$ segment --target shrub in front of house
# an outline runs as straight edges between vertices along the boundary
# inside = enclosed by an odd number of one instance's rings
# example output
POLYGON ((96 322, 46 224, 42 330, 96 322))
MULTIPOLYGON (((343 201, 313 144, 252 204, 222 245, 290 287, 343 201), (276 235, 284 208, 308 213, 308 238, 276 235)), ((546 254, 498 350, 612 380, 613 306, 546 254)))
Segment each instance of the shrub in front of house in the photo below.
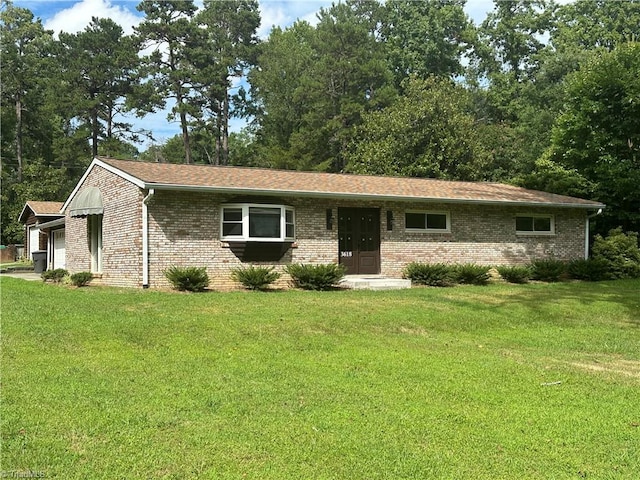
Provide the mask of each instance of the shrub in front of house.
POLYGON ((567 271, 571 279, 587 281, 599 281, 609 279, 608 267, 608 263, 602 259, 592 258, 587 259, 580 259, 572 261, 567 265, 567 271))
POLYGON ((186 267, 172 266, 162 272, 175 289, 181 291, 202 292, 208 287, 210 281, 205 267, 186 267))
POLYGON ((70 281, 74 286, 79 287, 87 286, 93 278, 93 274, 90 272, 84 271, 75 273, 70 276, 70 281))
POLYGON ((600 260, 606 262, 609 278, 613 279, 636 278, 640 278, 640 249, 638 246, 638 233, 632 232, 624 233, 620 227, 616 229, 611 230, 606 238, 596 235, 592 251, 592 256, 594 260, 600 260))
POLYGON ((567 265, 565 262, 557 259, 541 259, 539 260, 535 260, 531 263, 532 279, 547 282, 558 282, 562 276, 566 273, 567 265))
POLYGON ((453 286, 455 282, 455 266, 442 263, 429 264, 429 263, 412 262, 406 265, 403 274, 404 278, 410 279, 414 284, 421 285, 441 287, 453 286))
POLYGON ((501 277, 506 281, 510 283, 521 284, 527 283, 531 276, 531 271, 529 267, 525 266, 498 266, 496 268, 501 277))
POLYGON ((69 273, 66 269, 58 268, 60 269, 47 270, 41 273, 41 277, 44 282, 50 281, 54 283, 61 283, 64 279, 69 273))
POLYGON ((237 268, 232 270, 231 275, 232 279, 242 284, 246 289, 253 290, 265 290, 273 283, 278 280, 281 276, 280 272, 275 272, 275 267, 251 266, 244 268, 237 268))
POLYGON ((346 269, 343 265, 335 264, 310 265, 298 264, 292 264, 285 267, 285 272, 290 275, 293 286, 307 290, 328 290, 336 286, 345 276, 346 269))
POLYGON ((482 285, 487 285, 489 282, 491 277, 490 273, 491 267, 468 263, 466 264, 455 265, 453 269, 453 275, 456 282, 461 284, 482 285))

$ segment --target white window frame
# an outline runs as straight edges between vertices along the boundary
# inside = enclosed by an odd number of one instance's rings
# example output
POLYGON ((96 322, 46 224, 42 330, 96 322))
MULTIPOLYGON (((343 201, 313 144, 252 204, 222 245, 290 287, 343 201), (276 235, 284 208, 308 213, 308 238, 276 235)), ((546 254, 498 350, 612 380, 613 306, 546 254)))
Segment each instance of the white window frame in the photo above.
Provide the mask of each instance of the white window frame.
POLYGON ((222 241, 262 242, 291 242, 295 241, 296 220, 295 209, 290 206, 278 204, 233 203, 235 204, 225 204, 220 207, 220 237, 222 241), (267 237, 253 237, 249 236, 250 231, 249 218, 249 213, 251 208, 268 208, 280 210, 280 236, 271 238, 267 237), (242 235, 224 235, 224 213, 225 209, 242 209, 242 235), (287 225, 293 225, 293 236, 287 236, 287 225), (292 222, 287 222, 287 212, 290 212, 292 216, 292 222))
POLYGON ((405 210, 405 230, 409 232, 436 233, 451 233, 451 216, 449 211, 442 211, 420 210, 405 210), (427 215, 446 215, 446 229, 423 228, 425 229, 417 228, 410 228, 406 227, 406 214, 421 214, 425 216, 425 226, 429 225, 428 224, 427 219, 427 215))
POLYGON ((516 224, 516 235, 523 236, 551 236, 555 235, 555 219, 554 215, 550 214, 535 214, 524 213, 520 214, 516 214, 514 220, 516 224), (517 219, 523 217, 530 218, 534 218, 534 229, 535 227, 535 218, 545 218, 550 220, 550 230, 539 231, 517 230, 517 219))

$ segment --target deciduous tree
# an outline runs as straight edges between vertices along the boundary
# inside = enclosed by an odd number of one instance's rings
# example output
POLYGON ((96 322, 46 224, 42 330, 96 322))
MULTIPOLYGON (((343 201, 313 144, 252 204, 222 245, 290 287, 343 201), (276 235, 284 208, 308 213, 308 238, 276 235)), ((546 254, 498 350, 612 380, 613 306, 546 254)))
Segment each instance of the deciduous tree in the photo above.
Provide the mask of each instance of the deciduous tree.
POLYGON ((620 225, 629 230, 640 231, 640 100, 640 43, 629 42, 618 46, 612 52, 596 51, 580 70, 570 77, 567 83, 566 108, 554 126, 550 156, 551 160, 567 168, 574 169, 595 185, 594 192, 595 198, 607 204, 606 217, 608 221, 602 224, 605 229, 620 225))
POLYGON ((356 173, 470 180, 483 179, 489 157, 479 141, 473 117, 468 113, 469 99, 464 89, 450 80, 431 77, 425 80, 410 77, 404 86, 405 94, 394 104, 382 110, 366 114, 348 156, 348 170, 356 173))

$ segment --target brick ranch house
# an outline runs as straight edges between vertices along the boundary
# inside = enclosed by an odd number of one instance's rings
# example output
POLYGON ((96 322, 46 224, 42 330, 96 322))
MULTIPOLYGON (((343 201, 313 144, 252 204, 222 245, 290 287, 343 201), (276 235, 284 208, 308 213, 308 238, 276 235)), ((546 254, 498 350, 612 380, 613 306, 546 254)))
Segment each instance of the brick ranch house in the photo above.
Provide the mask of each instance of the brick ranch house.
POLYGON ((249 264, 274 265, 278 270, 291 263, 344 264, 348 274, 382 275, 399 278, 406 264, 413 261, 463 263, 470 262, 488 265, 523 264, 538 258, 553 257, 565 260, 584 258, 588 244, 589 217, 605 207, 602 203, 499 184, 272 170, 268 169, 149 163, 96 157, 62 207, 66 226, 66 268, 72 272, 93 271, 103 284, 138 287, 167 287, 163 271, 171 266, 206 266, 214 288, 233 286, 229 271, 236 267, 249 264))

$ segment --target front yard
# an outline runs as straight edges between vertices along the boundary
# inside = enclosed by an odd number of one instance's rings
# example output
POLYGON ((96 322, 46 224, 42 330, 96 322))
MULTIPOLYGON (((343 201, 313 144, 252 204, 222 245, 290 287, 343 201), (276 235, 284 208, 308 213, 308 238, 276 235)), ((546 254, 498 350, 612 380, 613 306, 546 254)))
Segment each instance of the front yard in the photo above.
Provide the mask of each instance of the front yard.
POLYGON ((478 479, 549 478, 640 479, 640 281, 487 286, 376 292, 356 291, 187 294, 94 287, 79 289, 1 277, 2 346, 1 471, 63 479, 224 478, 282 479, 471 478, 478 479))

